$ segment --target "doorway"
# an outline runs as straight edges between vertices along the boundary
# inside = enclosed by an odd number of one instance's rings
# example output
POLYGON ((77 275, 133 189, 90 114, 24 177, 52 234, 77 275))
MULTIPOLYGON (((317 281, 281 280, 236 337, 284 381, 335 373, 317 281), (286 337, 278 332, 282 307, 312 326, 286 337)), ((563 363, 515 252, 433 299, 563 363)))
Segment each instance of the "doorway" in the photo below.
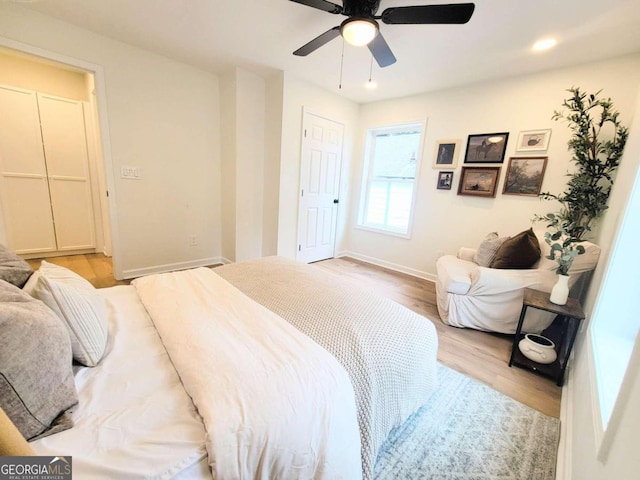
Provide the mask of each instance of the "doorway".
POLYGON ((337 215, 339 203, 339 192, 344 129, 345 125, 305 111, 303 116, 298 233, 298 246, 297 259, 307 263, 334 257, 337 225, 337 215))
POLYGON ((111 257, 113 253, 110 218, 112 206, 108 198, 107 173, 102 139, 107 131, 98 110, 98 95, 95 76, 96 70, 83 64, 73 65, 73 59, 63 58, 59 61, 58 55, 16 43, 6 39, 0 39, 0 82, 3 86, 3 108, 11 113, 11 121, 19 116, 29 135, 31 162, 15 162, 7 160, 16 144, 6 135, 0 147, 6 151, 2 162, 2 214, 0 218, 0 241, 17 251, 27 258, 99 252, 111 257), (26 222, 25 208, 37 211, 40 217, 37 225, 26 222), (37 199, 31 198, 32 186, 36 186, 37 199), (12 188, 20 182, 21 188, 12 188))

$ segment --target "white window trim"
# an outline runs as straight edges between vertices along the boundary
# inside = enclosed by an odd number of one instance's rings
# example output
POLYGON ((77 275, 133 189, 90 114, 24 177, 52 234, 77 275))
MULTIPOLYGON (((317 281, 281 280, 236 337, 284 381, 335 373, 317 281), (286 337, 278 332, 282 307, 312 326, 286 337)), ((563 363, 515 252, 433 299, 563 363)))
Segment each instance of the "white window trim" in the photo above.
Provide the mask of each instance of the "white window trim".
POLYGON ((629 229, 635 220, 636 211, 633 207, 640 203, 640 170, 638 170, 626 205, 621 218, 597 298, 587 334, 587 357, 591 388, 594 435, 598 460, 604 463, 607 458, 624 411, 631 395, 631 388, 640 368, 640 332, 637 333, 615 400, 605 408, 601 403, 600 389, 604 387, 600 379, 606 374, 606 367, 599 361, 598 330, 612 308, 612 302, 605 293, 610 284, 609 280, 614 273, 625 268, 620 266, 625 264, 624 251, 629 248, 628 238, 635 238, 635 231, 629 229))
POLYGON ((357 222, 355 226, 358 229, 407 239, 411 238, 413 225, 420 172, 422 164, 427 120, 422 120, 410 121, 399 124, 386 125, 368 128, 366 129, 363 162, 363 177, 361 187, 359 211, 357 222), (370 138, 374 136, 377 132, 383 131, 388 132, 401 131, 415 127, 419 128, 421 137, 416 155, 416 170, 413 182, 414 187, 412 193, 411 205, 409 215, 407 230, 406 232, 390 227, 368 224, 364 221, 368 202, 369 186, 372 180, 372 151, 370 147, 370 138))

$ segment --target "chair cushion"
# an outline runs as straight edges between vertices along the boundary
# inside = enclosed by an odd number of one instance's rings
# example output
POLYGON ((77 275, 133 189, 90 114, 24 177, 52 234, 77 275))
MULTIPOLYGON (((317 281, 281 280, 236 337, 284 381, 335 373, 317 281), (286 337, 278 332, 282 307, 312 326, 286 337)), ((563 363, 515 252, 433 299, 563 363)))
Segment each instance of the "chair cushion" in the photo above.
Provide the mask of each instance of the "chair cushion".
POLYGON ((500 247, 507 237, 499 237, 497 232, 492 232, 487 235, 485 239, 478 248, 472 260, 478 265, 482 267, 489 267, 493 261, 500 247))
POLYGON ((62 431, 72 426, 71 416, 64 412, 78 402, 72 369, 72 356, 70 339, 62 322, 49 308, 15 286, 0 280, 0 365, 0 406, 25 438, 30 439, 62 431))
POLYGON ((497 252, 495 257, 490 265, 490 268, 503 269, 527 269, 533 266, 540 258, 541 251, 537 237, 531 228, 509 238, 503 242, 497 252))

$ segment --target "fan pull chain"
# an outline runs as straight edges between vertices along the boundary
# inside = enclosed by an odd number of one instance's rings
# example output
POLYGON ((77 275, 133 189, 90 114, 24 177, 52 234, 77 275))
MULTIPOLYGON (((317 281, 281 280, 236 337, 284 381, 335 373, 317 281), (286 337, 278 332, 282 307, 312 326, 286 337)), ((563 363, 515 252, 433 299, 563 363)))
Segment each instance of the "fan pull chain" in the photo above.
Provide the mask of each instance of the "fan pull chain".
POLYGON ((370 70, 368 82, 370 85, 372 82, 372 74, 373 60, 374 58, 372 53, 371 57, 370 70))
POLYGON ((345 45, 344 38, 343 37, 342 46, 342 51, 340 68, 340 72, 339 89, 343 88, 342 87, 343 68, 344 58, 344 43, 345 45))

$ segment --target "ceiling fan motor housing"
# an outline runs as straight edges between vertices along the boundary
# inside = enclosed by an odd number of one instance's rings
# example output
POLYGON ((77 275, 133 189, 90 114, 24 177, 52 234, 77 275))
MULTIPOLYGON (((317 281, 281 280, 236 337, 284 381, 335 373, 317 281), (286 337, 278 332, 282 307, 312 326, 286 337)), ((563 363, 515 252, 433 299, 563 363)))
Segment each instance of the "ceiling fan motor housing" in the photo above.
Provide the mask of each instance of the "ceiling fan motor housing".
POLYGON ((371 18, 373 17, 379 8, 380 0, 344 0, 342 14, 350 17, 371 18))

